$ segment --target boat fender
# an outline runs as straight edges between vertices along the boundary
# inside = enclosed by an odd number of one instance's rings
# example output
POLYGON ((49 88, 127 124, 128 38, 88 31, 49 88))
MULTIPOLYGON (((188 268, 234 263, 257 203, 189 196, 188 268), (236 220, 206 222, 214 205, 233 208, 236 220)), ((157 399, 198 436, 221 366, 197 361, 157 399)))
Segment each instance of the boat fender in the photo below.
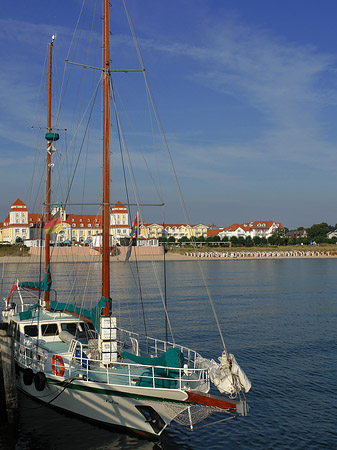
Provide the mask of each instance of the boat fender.
POLYGON ((35 374, 34 379, 34 384, 37 391, 43 391, 46 385, 46 377, 44 373, 43 372, 39 372, 35 374))
POLYGON ((57 376, 63 376, 65 371, 65 368, 63 360, 61 356, 59 355, 53 355, 51 362, 52 368, 53 373, 57 376))
POLYGON ((23 373, 23 381, 26 386, 30 386, 32 384, 34 376, 33 370, 30 368, 26 368, 23 373))

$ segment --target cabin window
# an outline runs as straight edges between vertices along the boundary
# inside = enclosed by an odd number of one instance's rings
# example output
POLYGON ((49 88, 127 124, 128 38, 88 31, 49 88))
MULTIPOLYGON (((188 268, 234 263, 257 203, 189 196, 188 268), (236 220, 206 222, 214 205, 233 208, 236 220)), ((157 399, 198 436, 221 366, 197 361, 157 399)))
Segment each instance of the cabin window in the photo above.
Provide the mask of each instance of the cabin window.
POLYGON ((61 326, 62 331, 66 331, 75 336, 78 338, 86 338, 85 327, 84 323, 62 323, 61 326))
POLYGON ((45 324, 41 325, 42 335, 45 336, 53 336, 58 335, 58 327, 56 323, 51 323, 53 324, 45 324))
POLYGON ((38 330, 37 325, 28 325, 24 326, 24 334, 33 337, 37 337, 38 335, 38 330))
POLYGON ((76 334, 77 324, 75 323, 62 323, 61 326, 62 331, 66 331, 74 335, 76 334))

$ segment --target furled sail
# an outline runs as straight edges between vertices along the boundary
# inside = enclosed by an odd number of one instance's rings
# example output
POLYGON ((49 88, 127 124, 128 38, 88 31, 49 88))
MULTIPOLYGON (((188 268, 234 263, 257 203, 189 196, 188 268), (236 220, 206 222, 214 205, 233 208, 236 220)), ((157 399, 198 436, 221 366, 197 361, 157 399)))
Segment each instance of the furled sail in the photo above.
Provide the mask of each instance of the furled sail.
POLYGON ((110 305, 109 310, 111 310, 111 299, 107 300, 103 295, 100 300, 96 305, 96 306, 91 309, 84 309, 83 307, 79 307, 75 305, 53 301, 50 302, 50 309, 57 311, 67 312, 74 315, 88 319, 92 322, 96 330, 100 333, 100 321, 101 313, 102 309, 106 307, 106 302, 109 301, 110 305))
POLYGON ((251 382, 238 364, 233 354, 227 355, 224 351, 222 356, 218 358, 220 362, 220 365, 215 361, 200 357, 197 360, 198 367, 208 370, 211 382, 216 386, 221 393, 234 394, 243 391, 247 393, 251 387, 251 382))
POLYGON ((50 265, 47 265, 47 271, 46 271, 44 280, 38 282, 24 281, 19 283, 19 287, 25 289, 29 289, 43 291, 50 291, 52 281, 50 269, 50 265))

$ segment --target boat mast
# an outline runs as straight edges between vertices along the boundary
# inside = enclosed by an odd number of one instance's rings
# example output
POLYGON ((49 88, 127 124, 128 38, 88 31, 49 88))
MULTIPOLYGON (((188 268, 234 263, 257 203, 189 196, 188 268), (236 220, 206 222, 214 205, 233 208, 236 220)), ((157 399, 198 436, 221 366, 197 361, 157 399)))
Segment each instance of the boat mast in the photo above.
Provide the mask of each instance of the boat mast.
POLYGON ((104 72, 103 89, 103 207, 102 216, 103 222, 102 245, 102 296, 107 300, 106 305, 102 312, 105 315, 109 314, 110 282, 110 239, 109 235, 110 221, 110 31, 109 8, 109 0, 103 0, 103 68, 104 72))
MULTIPOLYGON (((51 42, 48 46, 48 92, 47 115, 47 133, 51 133, 51 108, 52 86, 52 52, 54 39, 54 35, 51 42)), ((47 151, 46 174, 46 194, 45 217, 45 223, 49 222, 51 218, 50 210, 51 192, 51 151, 48 151, 50 144, 47 140, 47 151)), ((45 270, 47 274, 47 268, 50 263, 50 235, 45 233, 45 270)), ((50 305, 50 293, 48 289, 45 292, 44 299, 48 309, 50 305)))

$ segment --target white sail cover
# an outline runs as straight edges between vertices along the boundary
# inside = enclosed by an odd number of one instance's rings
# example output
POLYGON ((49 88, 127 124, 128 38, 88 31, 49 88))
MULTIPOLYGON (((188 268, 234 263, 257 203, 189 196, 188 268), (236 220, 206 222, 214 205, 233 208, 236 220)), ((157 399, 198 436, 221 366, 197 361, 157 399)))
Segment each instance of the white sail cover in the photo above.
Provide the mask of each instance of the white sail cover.
POLYGON ((229 354, 228 357, 224 351, 222 356, 218 358, 220 362, 220 365, 213 360, 209 360, 201 357, 197 358, 196 364, 201 368, 209 371, 210 380, 218 389, 221 393, 234 394, 243 391, 247 393, 251 387, 251 383, 246 375, 237 362, 233 354, 229 354))

